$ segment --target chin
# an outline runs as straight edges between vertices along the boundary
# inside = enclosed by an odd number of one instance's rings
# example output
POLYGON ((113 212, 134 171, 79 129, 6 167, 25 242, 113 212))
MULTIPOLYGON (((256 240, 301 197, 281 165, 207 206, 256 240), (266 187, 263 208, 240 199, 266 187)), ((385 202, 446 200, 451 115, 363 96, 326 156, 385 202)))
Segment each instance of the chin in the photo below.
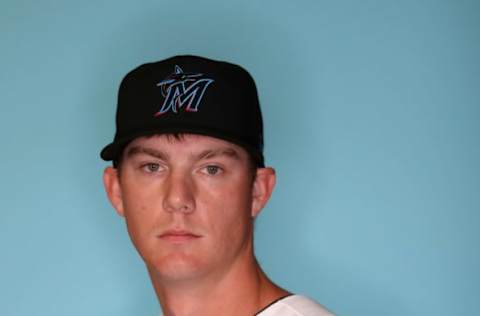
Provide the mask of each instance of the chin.
POLYGON ((172 254, 155 259, 148 265, 159 278, 170 281, 178 281, 191 279, 201 275, 203 270, 201 262, 189 255, 176 253, 177 254, 172 254))

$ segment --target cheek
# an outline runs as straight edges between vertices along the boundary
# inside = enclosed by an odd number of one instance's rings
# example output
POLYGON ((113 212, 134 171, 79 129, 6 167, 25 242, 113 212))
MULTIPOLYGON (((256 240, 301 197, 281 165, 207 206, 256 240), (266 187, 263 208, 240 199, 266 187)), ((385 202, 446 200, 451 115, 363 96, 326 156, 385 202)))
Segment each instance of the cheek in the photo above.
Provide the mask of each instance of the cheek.
POLYGON ((145 190, 129 190, 124 193, 123 198, 125 210, 125 217, 137 221, 142 221, 142 218, 146 220, 155 213, 151 211, 155 206, 155 202, 145 190))
POLYGON ((240 240, 245 239, 241 236, 247 235, 251 227, 251 194, 248 186, 240 185, 238 184, 224 185, 222 189, 212 190, 209 195, 205 194, 202 200, 203 205, 197 211, 203 212, 204 222, 209 224, 212 230, 221 241, 228 243, 234 240, 240 240))
POLYGON ((140 250, 147 247, 146 243, 155 232, 155 227, 157 220, 158 211, 156 211, 158 202, 153 199, 151 194, 143 188, 144 189, 135 189, 139 186, 133 186, 128 189, 123 191, 124 214, 129 234, 136 247, 140 250))
POLYGON ((140 218, 153 216, 156 213, 152 211, 159 207, 158 206, 161 200, 161 191, 158 184, 154 183, 151 181, 143 181, 137 179, 133 176, 129 176, 124 182, 122 186, 122 196, 126 214, 140 218))

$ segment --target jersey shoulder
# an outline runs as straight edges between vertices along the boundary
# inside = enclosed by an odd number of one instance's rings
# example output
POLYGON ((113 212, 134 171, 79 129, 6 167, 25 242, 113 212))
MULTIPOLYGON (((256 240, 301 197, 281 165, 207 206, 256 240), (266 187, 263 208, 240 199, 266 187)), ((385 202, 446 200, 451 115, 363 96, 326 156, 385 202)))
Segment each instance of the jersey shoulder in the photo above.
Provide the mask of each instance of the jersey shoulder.
POLYGON ((334 314, 326 309, 326 308, 317 302, 312 299, 302 295, 291 295, 286 297, 275 302, 259 313, 258 312, 257 316, 334 316, 334 314))

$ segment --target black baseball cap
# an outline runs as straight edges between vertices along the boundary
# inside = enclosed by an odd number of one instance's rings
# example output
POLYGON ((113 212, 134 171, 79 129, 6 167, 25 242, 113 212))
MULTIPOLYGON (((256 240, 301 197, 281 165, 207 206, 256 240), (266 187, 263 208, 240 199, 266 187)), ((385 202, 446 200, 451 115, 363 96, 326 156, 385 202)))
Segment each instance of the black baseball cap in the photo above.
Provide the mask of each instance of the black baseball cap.
POLYGON ((245 148, 252 156, 258 167, 264 167, 263 146, 263 122, 255 82, 246 70, 236 64, 189 55, 172 57, 158 62, 144 64, 129 72, 123 79, 119 88, 116 118, 116 131, 114 140, 101 151, 101 158, 107 161, 117 161, 128 143, 138 137, 157 134, 188 133, 210 136, 232 142, 245 148))

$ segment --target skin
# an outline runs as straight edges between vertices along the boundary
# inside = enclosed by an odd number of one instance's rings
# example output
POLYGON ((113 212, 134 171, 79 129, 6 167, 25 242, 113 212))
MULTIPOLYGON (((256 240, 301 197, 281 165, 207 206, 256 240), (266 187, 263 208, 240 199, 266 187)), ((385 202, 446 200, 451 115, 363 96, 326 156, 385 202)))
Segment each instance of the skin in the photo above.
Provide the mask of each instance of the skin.
POLYGON ((105 168, 104 183, 108 197, 118 214, 124 217, 131 240, 145 262, 158 298, 165 316, 182 315, 252 315, 273 301, 289 293, 271 282, 263 272, 255 259, 253 248, 253 222, 269 199, 275 184, 275 171, 271 168, 260 168, 252 173, 247 152, 237 145, 218 139, 205 136, 186 134, 179 138, 166 135, 138 138, 131 142, 124 151, 120 171, 111 167, 105 168))

